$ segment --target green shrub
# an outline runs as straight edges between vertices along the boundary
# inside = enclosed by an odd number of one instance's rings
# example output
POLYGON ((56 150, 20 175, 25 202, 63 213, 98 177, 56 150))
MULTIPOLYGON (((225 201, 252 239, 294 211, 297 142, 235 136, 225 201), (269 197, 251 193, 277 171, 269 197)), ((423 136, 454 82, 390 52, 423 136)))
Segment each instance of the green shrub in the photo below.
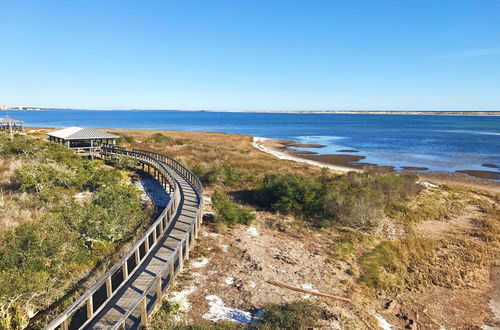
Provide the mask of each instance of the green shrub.
POLYGON ((148 138, 148 142, 154 143, 157 144, 174 144, 174 140, 172 138, 168 137, 161 133, 156 133, 154 134, 148 138))
POLYGON ((256 199, 259 204, 272 210, 287 213, 313 215, 319 212, 323 201, 324 195, 321 183, 313 179, 298 175, 283 175, 271 174, 264 177, 262 188, 256 193, 256 199))
POLYGON ((344 175, 330 176, 324 171, 316 179, 298 175, 291 175, 271 174, 264 177, 260 189, 254 192, 254 201, 262 207, 275 211, 303 216, 308 220, 319 226, 326 226, 338 223, 350 227, 368 230, 378 225, 384 214, 386 206, 416 194, 420 189, 415 183, 417 176, 410 175, 363 173, 350 172, 344 175))
POLYGON ((229 226, 232 226, 238 223, 249 225, 255 218, 255 214, 244 209, 232 201, 226 194, 216 191, 212 195, 212 200, 216 215, 216 219, 224 223, 229 226))
POLYGON ((119 134, 119 138, 117 139, 117 143, 118 145, 122 145, 126 143, 130 143, 128 144, 134 143, 136 142, 134 137, 132 136, 127 135, 123 134, 119 134))
POLYGON ((117 169, 122 170, 132 170, 136 167, 137 163, 135 160, 124 156, 119 155, 115 157, 114 157, 108 161, 110 165, 117 169))
POLYGON ((262 330, 287 329, 307 329, 314 328, 322 320, 327 320, 333 317, 332 315, 318 306, 306 303, 307 302, 294 302, 281 305, 266 305, 264 308, 264 315, 261 323, 257 324, 255 328, 262 330))
POLYGON ((127 239, 137 225, 144 216, 142 205, 139 198, 140 191, 134 186, 126 184, 117 184, 109 186, 101 187, 96 193, 92 200, 81 203, 74 202, 63 210, 62 217, 67 224, 74 230, 79 233, 81 238, 90 246, 95 241, 105 241, 114 242, 127 239))
POLYGON ((217 166, 210 168, 206 168, 205 164, 198 164, 193 167, 192 171, 199 177, 203 184, 208 185, 218 185, 233 186, 240 182, 241 182, 241 173, 227 163, 221 166, 217 166))

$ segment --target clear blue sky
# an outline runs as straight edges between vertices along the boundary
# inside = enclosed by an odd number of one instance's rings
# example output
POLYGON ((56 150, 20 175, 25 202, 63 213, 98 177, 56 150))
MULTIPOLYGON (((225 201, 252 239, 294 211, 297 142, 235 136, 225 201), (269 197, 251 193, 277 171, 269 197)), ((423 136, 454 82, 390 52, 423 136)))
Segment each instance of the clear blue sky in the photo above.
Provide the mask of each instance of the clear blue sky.
POLYGON ((0 104, 58 107, 125 109, 132 108, 240 110, 374 109, 415 110, 500 110, 500 0, 440 1, 413 0, 277 1, 208 0, 204 1, 109 1, 0 0, 0 104))

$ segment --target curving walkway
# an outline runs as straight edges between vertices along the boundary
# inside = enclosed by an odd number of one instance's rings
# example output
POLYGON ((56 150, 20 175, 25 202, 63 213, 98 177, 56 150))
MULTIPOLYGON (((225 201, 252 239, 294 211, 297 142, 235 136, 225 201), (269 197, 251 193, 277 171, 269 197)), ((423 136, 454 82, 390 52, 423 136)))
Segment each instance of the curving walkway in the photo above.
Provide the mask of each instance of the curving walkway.
MULTIPOLYGON (((183 236, 189 229, 196 220, 196 213, 199 200, 194 188, 181 175, 174 173, 173 177, 179 183, 180 193, 180 198, 178 206, 178 211, 167 232, 143 262, 137 271, 115 295, 113 299, 98 313, 86 327, 90 329, 109 329, 116 325, 116 321, 121 319, 125 314, 125 312, 131 309, 145 291, 155 279, 162 267, 169 258, 172 257, 183 236)), ((140 324, 140 308, 136 308, 134 312, 125 321, 125 328, 137 328, 140 324)), ((151 305, 154 301, 155 296, 147 294, 147 304, 151 305)))
POLYGON ((164 291, 171 287, 177 274, 182 270, 184 260, 188 258, 201 223, 201 217, 203 188, 197 177, 185 167, 170 157, 144 150, 129 150, 112 146, 103 145, 101 153, 103 158, 110 158, 118 155, 133 158, 140 162, 145 170, 149 172, 165 192, 170 194, 170 199, 155 221, 139 240, 134 244, 112 268, 60 315, 47 326, 46 330, 59 329, 135 329, 148 324, 149 317, 161 301, 164 291))

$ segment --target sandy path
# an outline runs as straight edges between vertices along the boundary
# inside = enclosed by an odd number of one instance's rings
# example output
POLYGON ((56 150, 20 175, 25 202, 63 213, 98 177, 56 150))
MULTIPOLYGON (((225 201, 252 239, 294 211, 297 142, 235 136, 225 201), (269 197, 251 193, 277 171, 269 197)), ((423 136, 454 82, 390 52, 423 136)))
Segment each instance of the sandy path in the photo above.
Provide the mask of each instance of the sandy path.
POLYGON ((268 142, 273 139, 261 137, 253 137, 252 145, 256 148, 260 150, 270 154, 278 158, 278 159, 296 161, 296 162, 305 163, 310 165, 342 172, 346 172, 351 171, 361 172, 361 170, 342 166, 327 164, 321 162, 305 159, 298 157, 293 156, 285 152, 279 151, 274 148, 266 146, 266 142, 268 142))

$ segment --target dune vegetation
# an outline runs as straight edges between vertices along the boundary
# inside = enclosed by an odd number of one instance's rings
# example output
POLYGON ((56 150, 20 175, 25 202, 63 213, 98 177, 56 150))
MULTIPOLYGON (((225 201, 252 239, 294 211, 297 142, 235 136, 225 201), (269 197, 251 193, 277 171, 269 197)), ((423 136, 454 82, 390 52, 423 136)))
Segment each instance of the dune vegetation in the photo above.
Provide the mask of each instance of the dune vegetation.
POLYGON ((142 225, 149 216, 141 202, 139 189, 130 184, 130 170, 124 165, 120 171, 97 160, 93 161, 77 156, 64 147, 26 135, 16 135, 12 141, 5 135, 0 135, 0 152, 2 171, 0 191, 0 329, 23 329, 32 317, 66 295, 78 281, 86 277, 98 264, 132 238, 136 229, 142 225))

